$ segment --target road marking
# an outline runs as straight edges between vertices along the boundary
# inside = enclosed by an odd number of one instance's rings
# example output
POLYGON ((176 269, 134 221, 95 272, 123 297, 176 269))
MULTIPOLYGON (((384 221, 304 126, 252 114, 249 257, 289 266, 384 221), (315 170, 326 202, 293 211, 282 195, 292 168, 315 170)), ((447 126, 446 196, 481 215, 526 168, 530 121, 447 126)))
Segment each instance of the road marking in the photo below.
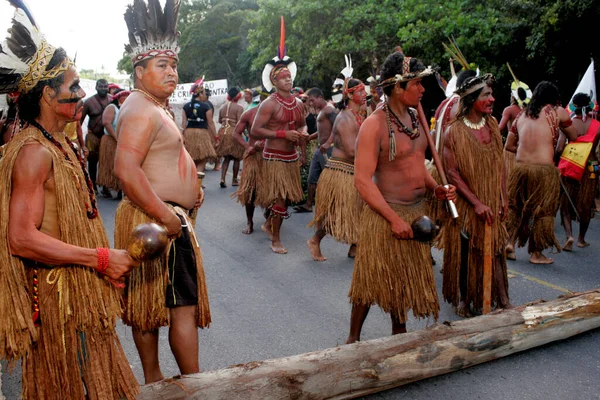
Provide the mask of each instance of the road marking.
POLYGON ((520 276, 528 280, 539 284, 567 294, 573 293, 572 291, 562 287, 555 285, 551 283, 522 273, 512 270, 508 269, 507 272, 513 274, 520 276))

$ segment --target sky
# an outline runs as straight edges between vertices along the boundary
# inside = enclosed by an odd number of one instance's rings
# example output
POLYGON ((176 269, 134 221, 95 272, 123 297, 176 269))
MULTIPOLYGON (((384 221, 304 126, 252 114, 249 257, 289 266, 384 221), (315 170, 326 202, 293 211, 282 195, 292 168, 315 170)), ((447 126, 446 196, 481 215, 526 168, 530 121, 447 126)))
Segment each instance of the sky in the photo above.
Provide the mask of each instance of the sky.
MULTIPOLYGON (((123 17, 126 7, 133 0, 25 0, 28 6, 42 32, 49 43, 56 47, 64 47, 71 58, 77 53, 77 69, 92 69, 98 72, 107 72, 115 76, 117 64, 122 57, 127 36, 127 29, 123 17)), ((6 37, 6 31, 10 25, 10 21, 15 9, 5 0, 0 0, 0 30, 2 42, 6 37)))

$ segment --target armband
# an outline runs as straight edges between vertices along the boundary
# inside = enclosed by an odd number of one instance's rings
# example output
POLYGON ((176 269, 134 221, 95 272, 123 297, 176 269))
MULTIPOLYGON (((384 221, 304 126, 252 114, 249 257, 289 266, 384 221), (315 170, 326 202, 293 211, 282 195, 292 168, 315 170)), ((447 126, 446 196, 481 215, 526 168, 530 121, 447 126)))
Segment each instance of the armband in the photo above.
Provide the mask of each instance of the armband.
POLYGON ((286 137, 286 132, 283 130, 277 130, 276 133, 276 138, 278 138, 282 139, 286 137))

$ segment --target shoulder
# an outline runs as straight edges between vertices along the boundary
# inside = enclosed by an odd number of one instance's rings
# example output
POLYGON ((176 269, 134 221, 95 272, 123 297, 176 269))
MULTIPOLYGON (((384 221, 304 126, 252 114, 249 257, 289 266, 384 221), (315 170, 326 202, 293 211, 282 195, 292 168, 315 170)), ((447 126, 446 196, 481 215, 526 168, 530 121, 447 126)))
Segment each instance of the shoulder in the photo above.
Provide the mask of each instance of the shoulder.
MULTIPOLYGON (((387 121, 385 113, 382 109, 378 109, 369 116, 362 124, 359 130, 359 136, 363 138, 371 139, 375 139, 383 137, 382 135, 388 133, 387 126, 387 121)), ((347 121, 349 117, 346 109, 340 113, 338 118, 335 120, 340 119, 340 123, 341 122, 347 121)))

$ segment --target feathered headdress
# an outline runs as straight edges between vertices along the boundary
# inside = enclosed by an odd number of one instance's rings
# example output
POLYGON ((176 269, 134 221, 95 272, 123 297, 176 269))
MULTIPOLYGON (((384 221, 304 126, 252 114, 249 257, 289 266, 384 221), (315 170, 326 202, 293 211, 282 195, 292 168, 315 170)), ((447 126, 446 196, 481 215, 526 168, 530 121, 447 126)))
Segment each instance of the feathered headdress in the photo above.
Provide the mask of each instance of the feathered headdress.
POLYGON ((404 55, 402 69, 402 74, 398 74, 383 81, 379 83, 378 87, 385 87, 395 85, 401 82, 406 82, 417 79, 422 78, 434 74, 434 70, 430 65, 424 70, 416 72, 410 72, 410 62, 413 57, 405 56, 404 55))
POLYGON ((491 74, 487 73, 482 76, 478 76, 469 78, 465 80, 461 86, 457 89, 455 93, 460 96, 461 99, 466 96, 475 92, 481 89, 487 85, 492 86, 495 82, 495 77, 491 74))
POLYGON ((134 0, 133 5, 128 5, 127 9, 124 15, 129 34, 129 44, 125 45, 125 49, 130 56, 134 66, 141 61, 159 56, 163 56, 178 59, 180 32, 176 31, 178 17, 180 5, 180 0, 167 0, 163 11, 158 0, 148 0, 148 7, 144 0, 134 0))
POLYGON ((203 88, 204 80, 205 76, 203 75, 200 79, 196 80, 192 86, 191 85, 190 93, 192 94, 196 94, 199 88, 203 88))
POLYGON ((347 85, 347 81, 352 77, 353 72, 352 61, 350 55, 344 55, 345 65, 344 69, 340 72, 334 81, 333 85, 332 94, 332 99, 335 103, 339 103, 343 99, 344 93, 344 89, 347 85))
POLYGON ((8 93, 16 91, 26 93, 36 86, 38 82, 55 78, 66 71, 73 63, 67 58, 60 64, 48 71, 46 69, 57 49, 47 43, 35 22, 30 11, 21 0, 8 0, 17 9, 12 19, 12 25, 8 30, 9 36, 0 45, 0 93, 8 93))
POLYGON ((523 106, 528 104, 531 100, 532 96, 532 92, 527 84, 517 79, 512 69, 507 62, 507 66, 514 80, 511 84, 511 92, 513 97, 517 102, 519 107, 523 108, 523 106))
POLYGON ((443 46, 448 53, 451 57, 450 65, 451 67, 451 78, 448 82, 446 86, 445 93, 448 98, 456 91, 457 80, 457 76, 455 72, 454 67, 453 60, 455 60, 461 65, 464 70, 476 69, 476 76, 479 76, 479 69, 473 63, 469 63, 466 59, 464 55, 458 46, 455 39, 448 37, 449 45, 442 41, 443 46))
POLYGON ((286 55, 287 51, 285 44, 285 30, 284 17, 281 15, 280 38, 280 43, 278 47, 277 56, 268 62, 263 69, 262 78, 263 85, 267 91, 271 92, 273 88, 275 78, 282 69, 286 69, 290 71, 292 82, 293 82, 297 73, 297 65, 293 60, 286 55))

